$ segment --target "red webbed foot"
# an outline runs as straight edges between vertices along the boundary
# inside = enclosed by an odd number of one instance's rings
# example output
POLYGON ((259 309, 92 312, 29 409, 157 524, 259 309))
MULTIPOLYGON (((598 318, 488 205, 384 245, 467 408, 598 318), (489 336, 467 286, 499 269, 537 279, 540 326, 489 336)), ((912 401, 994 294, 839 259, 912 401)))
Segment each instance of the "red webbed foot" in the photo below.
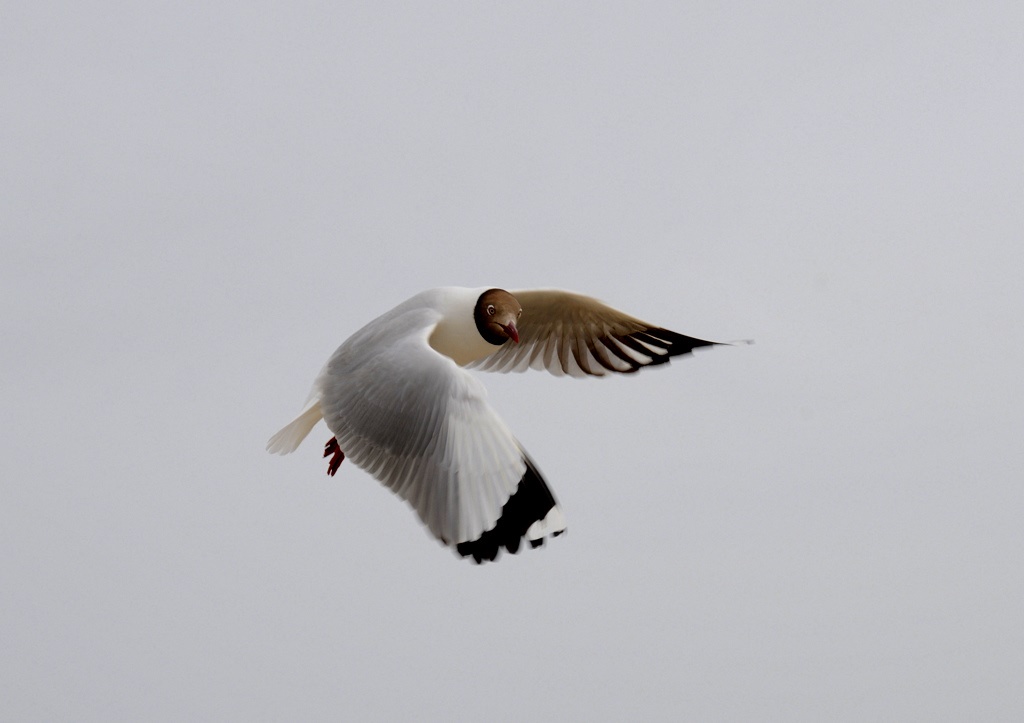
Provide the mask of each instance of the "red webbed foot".
POLYGON ((328 466, 327 475, 334 476, 345 458, 344 452, 340 449, 336 436, 325 445, 324 457, 332 456, 328 466))

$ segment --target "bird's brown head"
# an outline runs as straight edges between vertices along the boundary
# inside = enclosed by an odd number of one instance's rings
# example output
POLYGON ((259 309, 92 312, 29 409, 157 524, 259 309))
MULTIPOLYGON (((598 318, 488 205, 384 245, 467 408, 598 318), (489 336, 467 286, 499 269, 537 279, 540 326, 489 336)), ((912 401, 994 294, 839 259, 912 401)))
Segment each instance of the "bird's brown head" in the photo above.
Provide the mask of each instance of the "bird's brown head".
POLYGON ((508 339, 512 339, 516 343, 520 342, 517 323, 522 312, 522 307, 514 296, 505 290, 495 288, 484 292, 478 299, 474 312, 476 325, 482 337, 491 344, 500 345, 508 339))

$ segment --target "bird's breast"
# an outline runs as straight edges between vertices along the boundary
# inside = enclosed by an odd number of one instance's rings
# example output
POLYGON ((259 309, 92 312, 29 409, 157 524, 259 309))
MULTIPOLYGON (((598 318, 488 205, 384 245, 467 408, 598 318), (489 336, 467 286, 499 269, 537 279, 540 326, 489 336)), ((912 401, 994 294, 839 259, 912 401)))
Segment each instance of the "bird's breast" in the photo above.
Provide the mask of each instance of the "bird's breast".
POLYGON ((435 351, 450 358, 461 367, 491 355, 501 347, 488 342, 480 335, 471 314, 464 319, 460 318, 444 318, 436 326, 428 339, 428 343, 435 351))

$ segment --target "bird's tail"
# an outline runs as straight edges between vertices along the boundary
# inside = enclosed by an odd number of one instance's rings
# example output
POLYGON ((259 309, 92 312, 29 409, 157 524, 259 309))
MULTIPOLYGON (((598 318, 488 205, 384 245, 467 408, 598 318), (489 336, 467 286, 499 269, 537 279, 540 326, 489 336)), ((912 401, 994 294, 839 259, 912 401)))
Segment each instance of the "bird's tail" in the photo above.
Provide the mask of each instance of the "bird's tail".
POLYGON ((322 411, 318 400, 314 399, 296 418, 270 438, 266 448, 268 452, 278 454, 287 454, 292 452, 296 449, 322 417, 322 411))

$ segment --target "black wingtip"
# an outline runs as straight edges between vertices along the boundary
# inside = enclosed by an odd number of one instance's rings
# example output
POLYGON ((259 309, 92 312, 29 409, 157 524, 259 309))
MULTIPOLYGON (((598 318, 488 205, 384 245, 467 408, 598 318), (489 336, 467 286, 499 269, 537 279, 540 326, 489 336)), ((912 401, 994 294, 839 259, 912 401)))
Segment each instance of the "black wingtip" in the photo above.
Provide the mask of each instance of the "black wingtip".
MULTIPOLYGON (((545 519, 549 513, 557 504, 553 495, 532 461, 525 456, 526 470, 516 490, 503 507, 501 514, 494 527, 475 540, 463 542, 456 545, 456 552, 464 557, 471 557, 478 564, 496 559, 503 548, 511 554, 517 553, 528 530, 534 523, 545 519)), ((529 541, 531 548, 539 547, 544 543, 542 539, 529 541)), ((564 530, 552 533, 556 536, 564 530)))
MULTIPOLYGON (((688 336, 666 329, 658 327, 648 329, 641 334, 663 342, 656 345, 666 349, 667 357, 677 356, 690 353, 696 348, 719 345, 719 342, 700 339, 688 336)), ((647 338, 642 340, 651 343, 647 338)))

